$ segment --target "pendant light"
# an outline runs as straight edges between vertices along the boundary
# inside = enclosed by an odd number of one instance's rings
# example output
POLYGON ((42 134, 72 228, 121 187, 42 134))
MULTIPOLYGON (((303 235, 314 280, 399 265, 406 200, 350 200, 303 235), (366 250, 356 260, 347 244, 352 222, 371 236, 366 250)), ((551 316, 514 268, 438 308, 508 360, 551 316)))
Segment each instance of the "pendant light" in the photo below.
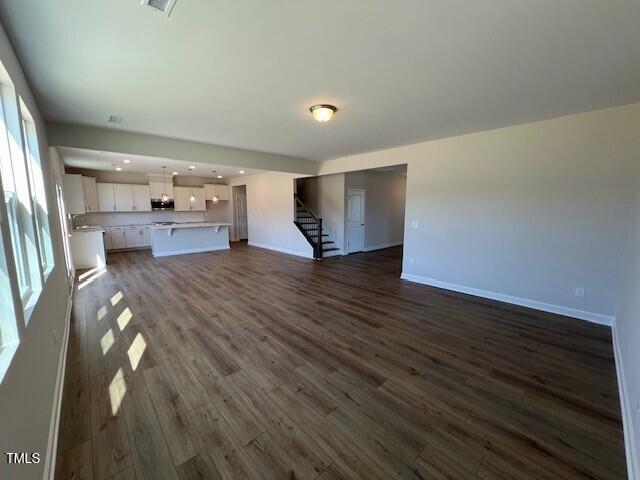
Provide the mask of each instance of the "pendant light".
POLYGON ((197 200, 196 199, 193 193, 192 188, 192 180, 191 182, 193 168, 196 168, 194 167, 189 167, 190 175, 190 202, 193 203, 197 200))
POLYGON ((166 192, 166 166, 162 166, 163 172, 163 192, 161 196, 161 203, 166 203, 168 200, 168 196, 166 192))
MULTIPOLYGON (((218 203, 219 199, 218 195, 215 192, 212 198, 213 203, 216 204, 218 203)), ((215 177, 216 171, 212 171, 215 177)))

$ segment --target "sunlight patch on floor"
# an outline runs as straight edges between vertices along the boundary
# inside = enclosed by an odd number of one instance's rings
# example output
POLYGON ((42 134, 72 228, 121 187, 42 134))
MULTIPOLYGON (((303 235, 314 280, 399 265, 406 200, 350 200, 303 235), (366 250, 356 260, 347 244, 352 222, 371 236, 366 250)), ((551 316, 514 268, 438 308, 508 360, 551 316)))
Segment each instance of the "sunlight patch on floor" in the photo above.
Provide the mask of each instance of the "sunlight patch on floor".
POLYGON ((123 331, 126 327, 130 321, 133 315, 128 306, 121 313, 118 317, 116 321, 121 331, 123 331))
POLYGON ((111 405, 112 415, 116 416, 120 408, 123 399, 125 395, 127 390, 123 372, 121 368, 119 368, 111 382, 109 386, 109 393, 111 405))
POLYGON ((132 370, 135 371, 137 368, 141 358, 145 351, 147 345, 142 335, 138 333, 135 338, 128 350, 127 353, 128 354, 132 370))
POLYGON ((114 337, 113 332, 110 328, 103 336, 100 341, 101 346, 103 355, 106 355, 115 342, 115 338, 114 337))

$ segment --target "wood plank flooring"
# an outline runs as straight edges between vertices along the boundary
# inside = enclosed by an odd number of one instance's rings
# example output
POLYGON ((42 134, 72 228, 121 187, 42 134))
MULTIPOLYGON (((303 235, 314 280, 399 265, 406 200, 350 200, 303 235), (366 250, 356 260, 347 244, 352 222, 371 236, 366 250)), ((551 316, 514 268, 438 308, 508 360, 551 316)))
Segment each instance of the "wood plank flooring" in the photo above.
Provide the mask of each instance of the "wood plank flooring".
POLYGON ((110 254, 108 271, 98 275, 86 274, 76 283, 62 409, 56 479, 183 479, 626 479, 618 394, 609 329, 575 320, 400 281, 401 248, 314 261, 241 245, 226 251, 154 259, 148 251, 110 254))

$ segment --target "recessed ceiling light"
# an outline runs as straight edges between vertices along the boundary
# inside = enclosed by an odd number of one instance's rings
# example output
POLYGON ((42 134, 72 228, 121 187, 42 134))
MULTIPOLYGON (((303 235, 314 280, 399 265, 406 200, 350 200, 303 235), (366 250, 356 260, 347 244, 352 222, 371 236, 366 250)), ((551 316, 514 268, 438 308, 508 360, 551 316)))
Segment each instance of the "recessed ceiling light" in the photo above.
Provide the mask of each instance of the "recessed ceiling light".
POLYGON ((224 177, 221 175, 217 175, 218 180, 219 179, 222 179, 224 177))
POLYGON ((128 159, 124 159, 123 162, 123 163, 128 164, 132 163, 130 162, 132 161, 128 159))
POLYGON ((178 172, 177 171, 173 171, 172 174, 173 175, 178 175, 178 172))
POLYGON ((122 171, 122 167, 116 167, 116 169, 114 170, 118 171, 122 171))
POLYGON ((192 170, 196 168, 195 166, 190 166, 189 169, 192 170))
POLYGON ((310 107, 310 111, 312 115, 315 120, 322 123, 327 122, 332 119, 333 116, 337 109, 335 106, 327 104, 318 104, 310 107))
POLYGON ((244 170, 240 170, 239 172, 240 174, 244 174, 246 172, 244 170))

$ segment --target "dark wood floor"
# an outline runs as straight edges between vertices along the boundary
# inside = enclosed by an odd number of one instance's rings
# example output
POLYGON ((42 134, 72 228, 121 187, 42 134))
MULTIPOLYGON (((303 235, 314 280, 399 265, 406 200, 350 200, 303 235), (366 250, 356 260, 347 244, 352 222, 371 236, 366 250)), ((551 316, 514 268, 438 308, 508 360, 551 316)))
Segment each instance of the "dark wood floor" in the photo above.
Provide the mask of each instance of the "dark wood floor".
POLYGON ((626 478, 616 378, 609 329, 596 325, 400 281, 400 248, 315 262, 242 245, 229 251, 154 259, 149 252, 112 253, 107 273, 78 280, 74 302, 60 430, 57 478, 90 479, 321 479, 615 479, 626 478))

